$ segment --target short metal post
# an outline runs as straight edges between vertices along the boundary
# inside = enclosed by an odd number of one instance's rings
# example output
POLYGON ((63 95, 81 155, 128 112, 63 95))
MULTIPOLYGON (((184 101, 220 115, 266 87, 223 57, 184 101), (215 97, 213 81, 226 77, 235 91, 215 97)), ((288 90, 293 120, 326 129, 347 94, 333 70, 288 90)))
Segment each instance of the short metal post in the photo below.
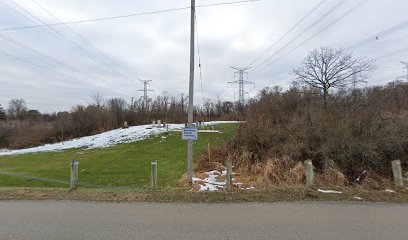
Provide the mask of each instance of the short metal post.
POLYGON ((151 187, 153 191, 156 191, 157 189, 157 161, 152 161, 151 164, 151 187))
POLYGON ((306 185, 307 187, 311 187, 313 184, 314 174, 313 169, 313 165, 311 160, 307 160, 305 161, 305 165, 306 173, 305 171, 306 179, 306 185))
POLYGON ((78 161, 74 161, 73 159, 70 164, 70 189, 72 190, 76 190, 78 185, 78 161))
POLYGON ((399 160, 395 160, 393 161, 392 162, 392 168, 394 180, 396 188, 403 188, 404 185, 402 175, 401 165, 401 161, 399 160))
POLYGON ((228 160, 226 163, 227 167, 227 171, 226 175, 227 181, 227 190, 228 192, 232 192, 233 188, 232 190, 233 183, 232 185, 232 164, 231 160, 228 160))

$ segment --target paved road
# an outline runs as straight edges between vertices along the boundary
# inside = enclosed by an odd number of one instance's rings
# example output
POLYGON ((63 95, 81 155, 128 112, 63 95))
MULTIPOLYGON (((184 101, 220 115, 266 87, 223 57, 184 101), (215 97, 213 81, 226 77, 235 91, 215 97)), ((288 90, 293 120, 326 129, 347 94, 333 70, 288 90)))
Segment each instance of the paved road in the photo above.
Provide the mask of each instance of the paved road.
POLYGON ((63 202, 45 201, 36 202, 27 201, 0 202, 0 239, 34 239, 38 240, 57 239, 147 239, 274 239, 300 239, 304 240, 333 239, 357 239, 361 240, 408 239, 408 205, 336 203, 287 203, 265 204, 165 204, 131 203, 122 204, 106 203, 63 202))

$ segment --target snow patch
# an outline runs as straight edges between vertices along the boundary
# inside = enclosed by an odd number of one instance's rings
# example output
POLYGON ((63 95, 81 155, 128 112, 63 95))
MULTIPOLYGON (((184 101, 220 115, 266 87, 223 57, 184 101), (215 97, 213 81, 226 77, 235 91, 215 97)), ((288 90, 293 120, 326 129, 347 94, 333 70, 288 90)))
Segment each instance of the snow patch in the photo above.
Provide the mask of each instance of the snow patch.
POLYGON ((329 193, 338 194, 342 194, 342 192, 333 190, 328 190, 318 189, 319 192, 324 193, 329 193))
MULTIPOLYGON (((62 143, 48 144, 36 147, 18 150, 13 150, 1 149, 0 156, 15 155, 44 152, 52 152, 78 148, 96 149, 97 148, 106 148, 123 143, 128 143, 143 140, 151 136, 159 135, 166 132, 167 128, 154 128, 150 125, 140 125, 122 129, 122 128, 113 130, 96 135, 84 137, 63 142, 62 143)), ((185 124, 168 124, 168 131, 180 131, 184 128, 185 124)), ((205 124, 210 125, 228 123, 240 123, 237 121, 217 121, 215 122, 206 122, 205 124)), ((200 132, 220 132, 217 130, 200 130, 200 132)), ((166 137, 162 137, 162 139, 166 139, 166 137)))
POLYGON ((396 193, 396 191, 388 189, 383 190, 388 193, 396 193))
POLYGON ((193 183, 200 184, 200 188, 199 191, 216 191, 220 189, 221 188, 225 188, 226 184, 226 181, 217 181, 217 177, 222 175, 221 174, 221 173, 215 170, 213 171, 207 172, 208 177, 207 177, 203 179, 197 178, 193 178, 193 183))
MULTIPOLYGON (((143 140, 151 136, 159 135, 167 131, 163 128, 146 129, 149 125, 141 125, 139 126, 135 126, 124 129, 117 129, 99 134, 66 141, 62 143, 48 144, 36 147, 25 149, 0 152, 0 156, 3 155, 18 155, 31 153, 46 152, 60 151, 69 149, 82 148, 92 149, 101 148, 107 148, 118 144, 125 143, 133 142, 143 140)), ((169 124, 169 129, 180 129, 185 126, 182 124, 169 124)))
POLYGON ((355 196, 354 195, 354 199, 359 200, 359 201, 363 200, 361 197, 355 196))
MULTIPOLYGON (((217 180, 218 177, 225 177, 226 175, 226 170, 220 172, 216 170, 206 172, 207 176, 206 178, 202 179, 194 177, 192 179, 194 184, 199 184, 200 186, 199 192, 200 191, 217 191, 221 189, 225 189, 227 184, 226 180, 220 181, 217 180)), ((252 186, 250 187, 245 187, 243 183, 237 182, 232 184, 242 190, 251 190, 256 188, 252 186)), ((232 173, 233 175, 236 173, 232 173)))

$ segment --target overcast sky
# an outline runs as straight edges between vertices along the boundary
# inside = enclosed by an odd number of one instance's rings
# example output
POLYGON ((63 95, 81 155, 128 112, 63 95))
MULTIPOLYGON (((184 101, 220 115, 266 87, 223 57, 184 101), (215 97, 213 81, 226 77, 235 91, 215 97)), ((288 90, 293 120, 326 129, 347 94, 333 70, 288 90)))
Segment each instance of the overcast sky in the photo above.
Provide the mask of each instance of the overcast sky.
MULTIPOLYGON (((50 13, 64 22, 92 19, 189 6, 189 0, 151 0, 147 1, 129 0, 12 0, 0 0, 0 103, 6 108, 11 98, 24 98, 29 108, 47 112, 69 110, 73 105, 90 103, 92 93, 99 91, 105 98, 120 97, 130 102, 131 97, 140 98, 143 93, 136 90, 143 88, 138 79, 154 79, 150 87, 155 91, 149 93, 153 98, 164 91, 174 95, 188 92, 189 60, 189 9, 184 10, 124 18, 27 29, 7 30, 11 28, 58 22, 50 13)), ((321 46, 340 47, 346 48, 358 56, 377 59, 377 69, 368 80, 368 85, 383 84, 405 75, 400 59, 408 61, 408 47, 407 43, 408 29, 408 0, 325 0, 264 0, 256 2, 201 8, 197 8, 198 42, 200 47, 202 71, 202 84, 197 67, 195 86, 195 103, 200 104, 203 98, 220 98, 224 100, 236 100, 237 85, 226 85, 234 76, 231 66, 244 67, 252 64, 248 81, 255 82, 255 88, 249 84, 246 89, 252 97, 263 87, 279 85, 286 89, 291 83, 291 70, 313 49, 321 46), (294 25, 307 15, 307 17, 288 34, 282 38, 294 25), (274 48, 262 55, 264 51, 275 44, 274 48)), ((197 5, 226 2, 234 0, 197 0, 197 5)))

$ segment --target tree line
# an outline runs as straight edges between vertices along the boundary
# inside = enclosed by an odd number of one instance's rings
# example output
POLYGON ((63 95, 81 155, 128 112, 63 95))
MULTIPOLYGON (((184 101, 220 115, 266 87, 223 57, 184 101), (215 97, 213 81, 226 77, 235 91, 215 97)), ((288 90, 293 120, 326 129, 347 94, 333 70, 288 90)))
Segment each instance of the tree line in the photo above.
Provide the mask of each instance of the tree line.
MULTIPOLYGON (((167 123, 185 123, 187 120, 187 113, 188 103, 186 95, 173 96, 164 91, 154 99, 149 98, 146 103, 142 98, 130 103, 121 98, 114 98, 106 99, 98 91, 92 94, 92 103, 85 105, 78 105, 74 107, 69 111, 65 111, 48 114, 44 114, 37 110, 29 109, 24 99, 13 99, 9 101, 9 106, 5 110, 0 104, 0 148, 23 148, 35 146, 47 143, 53 143, 65 140, 99 133, 122 127, 125 121, 130 125, 148 124, 155 120, 160 120, 167 123)), ((244 115, 243 107, 237 102, 223 101, 219 99, 214 100, 206 99, 202 107, 194 106, 194 116, 197 121, 239 119, 244 115)))

